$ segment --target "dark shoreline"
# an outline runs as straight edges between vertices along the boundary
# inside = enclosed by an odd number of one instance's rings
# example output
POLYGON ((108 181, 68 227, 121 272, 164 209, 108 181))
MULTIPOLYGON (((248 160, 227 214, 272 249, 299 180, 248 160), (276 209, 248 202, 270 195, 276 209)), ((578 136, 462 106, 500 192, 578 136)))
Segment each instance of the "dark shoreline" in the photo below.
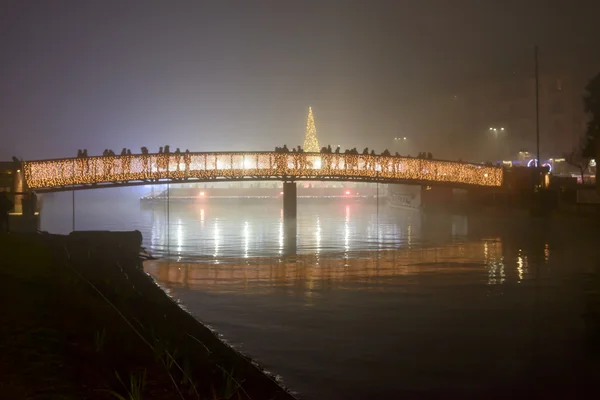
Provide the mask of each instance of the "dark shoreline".
POLYGON ((110 240, 44 234, 12 235, 0 236, 0 300, 6 309, 0 315, 0 398, 13 399, 23 398, 100 399, 116 398, 113 392, 125 397, 140 388, 144 399, 295 399, 292 395, 247 358, 220 340, 211 330, 200 323, 170 298, 142 268, 142 261, 135 252, 110 240))

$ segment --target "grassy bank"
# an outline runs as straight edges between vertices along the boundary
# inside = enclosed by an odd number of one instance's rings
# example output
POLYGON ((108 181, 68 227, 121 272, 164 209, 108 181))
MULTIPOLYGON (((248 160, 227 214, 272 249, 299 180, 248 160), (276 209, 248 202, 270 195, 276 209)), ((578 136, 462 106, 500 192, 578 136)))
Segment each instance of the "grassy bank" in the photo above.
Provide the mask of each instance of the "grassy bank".
POLYGON ((0 237, 0 364, 0 399, 248 399, 261 400, 294 398, 245 358, 223 343, 208 329, 199 323, 168 297, 142 269, 136 254, 129 254, 109 244, 53 235, 5 235, 0 237))

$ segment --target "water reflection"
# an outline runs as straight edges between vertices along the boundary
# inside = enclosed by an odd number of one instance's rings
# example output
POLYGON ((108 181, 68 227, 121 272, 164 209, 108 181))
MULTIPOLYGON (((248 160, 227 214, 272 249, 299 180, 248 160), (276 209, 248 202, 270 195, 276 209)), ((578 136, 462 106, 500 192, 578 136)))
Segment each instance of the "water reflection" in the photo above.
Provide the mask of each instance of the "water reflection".
POLYGON ((249 237, 249 226, 248 221, 244 221, 243 238, 244 236, 244 257, 247 258, 248 256, 248 247, 250 238, 249 237))
MULTIPOLYGON (((145 269, 186 306, 251 355, 270 364, 308 398, 321 398, 325 390, 331 399, 340 389, 348 399, 371 398, 369 394, 390 395, 400 389, 397 384, 389 384, 393 374, 404 383, 400 390, 433 390, 432 381, 440 391, 457 390, 451 381, 460 377, 461 382, 470 382, 476 375, 478 384, 472 390, 515 376, 525 376, 534 358, 554 347, 550 343, 562 343, 574 331, 560 326, 572 326, 578 315, 565 310, 581 303, 562 296, 556 289, 557 282, 569 282, 550 275, 551 268, 531 267, 532 259, 543 263, 553 247, 547 241, 530 242, 525 246, 513 235, 490 236, 482 238, 464 238, 439 245, 419 243, 410 248, 401 246, 393 250, 332 251, 283 257, 221 257, 218 265, 211 262, 180 263, 154 260, 145 264, 145 269), (390 354, 402 354, 407 363, 387 361, 390 354), (550 316, 561 320, 561 325, 551 322, 550 316), (321 382, 316 376, 325 376, 326 380, 321 382), (344 384, 350 376, 352 383, 344 384)), ((552 249, 552 260, 565 259, 570 253, 556 255, 552 249)))
MULTIPOLYGON (((582 382, 596 382, 585 373, 597 370, 582 362, 590 355, 582 337, 597 344, 599 308, 598 304, 597 227, 529 219, 485 218, 423 214, 364 203, 299 204, 297 220, 291 225, 282 219, 280 203, 227 205, 211 204, 170 207, 169 219, 164 208, 140 209, 139 201, 94 203, 92 196, 78 210, 78 229, 141 229, 146 245, 160 256, 170 247, 171 260, 147 262, 146 269, 195 315, 224 335, 231 343, 284 377, 284 381, 308 399, 433 398, 447 397, 488 398, 505 387, 507 399, 532 382, 540 382, 542 389, 558 380, 571 390, 581 385, 566 380, 569 373, 582 382)), ((55 203, 45 201, 42 228, 55 232, 64 229, 71 212, 58 197, 55 203)))
POLYGON ((447 237, 467 235, 466 222, 451 216, 428 217, 425 225, 421 213, 410 210, 391 211, 382 206, 378 209, 375 204, 355 202, 347 203, 342 202, 337 204, 306 204, 299 208, 298 219, 289 221, 284 220, 281 206, 275 214, 269 204, 248 204, 243 207, 220 205, 178 205, 170 207, 169 214, 161 207, 142 210, 151 215, 150 235, 145 236, 146 243, 155 254, 161 257, 183 258, 188 260, 210 256, 215 259, 225 256, 246 257, 304 254, 318 255, 326 251, 342 251, 347 253, 370 249, 390 249, 414 245, 415 238, 421 241, 443 242, 447 237))
POLYGON ((219 223, 218 219, 215 219, 214 224, 213 232, 214 248, 213 257, 216 258, 219 256, 220 233, 219 230, 219 223))
POLYGON ((346 253, 347 257, 347 253, 350 249, 349 243, 350 235, 350 208, 347 204, 346 209, 346 213, 344 221, 344 249, 346 253))
POLYGON ((289 258, 225 259, 218 265, 161 261, 146 262, 146 270, 168 288, 187 286, 192 290, 202 290, 218 293, 229 292, 257 295, 292 287, 296 293, 312 296, 315 290, 385 290, 386 278, 400 276, 412 277, 421 274, 460 275, 465 283, 486 283, 490 285, 504 284, 508 278, 520 283, 527 274, 527 258, 520 253, 509 265, 505 264, 502 242, 498 239, 493 241, 469 242, 453 245, 407 250, 369 252, 343 253, 336 257, 334 253, 327 257, 311 255, 301 255, 289 258))

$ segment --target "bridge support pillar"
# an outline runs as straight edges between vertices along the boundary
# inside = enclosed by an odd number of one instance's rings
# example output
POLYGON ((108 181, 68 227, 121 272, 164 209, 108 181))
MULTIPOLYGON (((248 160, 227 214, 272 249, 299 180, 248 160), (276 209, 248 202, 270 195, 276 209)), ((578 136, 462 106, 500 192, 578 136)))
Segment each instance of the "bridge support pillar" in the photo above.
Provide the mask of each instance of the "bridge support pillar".
POLYGON ((297 188, 295 182, 283 182, 283 211, 284 219, 288 220, 291 219, 296 219, 297 213, 297 188))
POLYGON ((297 248, 297 187, 295 182, 283 182, 283 208, 284 244, 283 255, 295 255, 297 248))
POLYGON ((285 256, 296 255, 297 251, 297 226, 296 219, 289 218, 291 219, 284 219, 283 225, 284 229, 284 233, 283 254, 285 256))
POLYGON ((13 164, 13 181, 12 194, 13 208, 9 215, 8 223, 10 232, 36 232, 40 227, 40 215, 37 209, 37 199, 28 189, 26 184, 23 163, 15 160, 13 164))

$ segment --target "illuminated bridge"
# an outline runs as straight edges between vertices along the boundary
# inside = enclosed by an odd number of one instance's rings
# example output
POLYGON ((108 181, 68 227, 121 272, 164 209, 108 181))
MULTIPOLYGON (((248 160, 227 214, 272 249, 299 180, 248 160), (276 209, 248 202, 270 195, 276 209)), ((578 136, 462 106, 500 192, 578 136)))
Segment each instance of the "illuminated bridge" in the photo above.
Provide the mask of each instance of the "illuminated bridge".
MULTIPOLYGON (((503 185, 504 171, 502 167, 488 166, 477 164, 427 159, 378 155, 295 152, 212 152, 186 153, 168 153, 86 157, 22 162, 14 160, 11 173, 13 187, 10 191, 14 193, 15 216, 32 225, 27 229, 34 230, 39 221, 34 211, 33 198, 27 195, 33 192, 39 193, 125 186, 194 182, 254 181, 283 181, 283 215, 288 220, 295 219, 297 212, 297 194, 296 181, 307 180, 413 184, 427 186, 443 185, 455 188, 498 188, 503 185)), ((291 232, 288 237, 295 238, 295 224, 289 224, 291 232)))
POLYGON ((186 153, 167 153, 73 158, 23 162, 24 189, 36 192, 50 192, 121 186, 192 182, 236 181, 264 181, 273 180, 291 182, 304 180, 396 183, 422 185, 447 185, 458 188, 481 187, 500 187, 503 183, 503 168, 469 163, 416 158, 376 155, 288 152, 214 152, 186 153))

